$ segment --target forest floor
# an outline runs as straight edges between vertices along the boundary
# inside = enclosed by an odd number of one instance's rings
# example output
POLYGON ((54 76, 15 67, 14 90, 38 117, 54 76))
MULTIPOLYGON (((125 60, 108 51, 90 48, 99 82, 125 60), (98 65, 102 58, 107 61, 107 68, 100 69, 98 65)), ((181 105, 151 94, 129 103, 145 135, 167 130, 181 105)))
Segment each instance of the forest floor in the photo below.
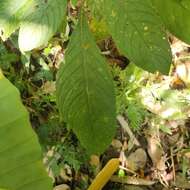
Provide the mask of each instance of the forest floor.
POLYGON ((57 70, 57 65, 64 54, 64 50, 55 37, 52 45, 41 52, 34 52, 28 57, 22 57, 20 53, 15 49, 10 48, 13 44, 9 41, 1 45, 2 52, 0 58, 7 61, 1 62, 1 66, 7 76, 20 90, 23 102, 30 113, 32 125, 38 135, 44 154, 44 163, 46 164, 49 174, 53 179, 56 190, 85 190, 107 162, 112 158, 120 158, 120 168, 109 181, 102 190, 147 190, 154 189, 158 190, 173 189, 190 189, 190 92, 189 88, 190 80, 190 63, 189 59, 190 51, 190 47, 173 37, 170 38, 173 55, 173 65, 169 75, 165 76, 158 73, 154 74, 149 73, 137 67, 119 54, 115 46, 110 38, 100 41, 99 45, 104 55, 105 52, 113 76, 116 90, 117 106, 117 133, 110 146, 101 156, 93 155, 88 155, 81 146, 74 134, 66 129, 66 124, 59 122, 58 110, 56 106, 55 91, 55 77, 57 70), (24 65, 19 65, 21 60, 24 65))
MULTIPOLYGON (((60 124, 58 110, 56 104, 56 87, 55 83, 57 70, 64 55, 68 39, 64 39, 56 35, 45 49, 22 55, 16 47, 14 43, 14 38, 5 42, 0 42, 0 65, 5 74, 8 78, 20 91, 23 102, 29 111, 32 125, 38 136, 41 144, 44 156, 44 160, 49 174, 53 179, 55 190, 86 190, 96 176, 111 158, 120 158, 120 166, 118 170, 110 179, 103 190, 162 190, 171 189, 175 190, 190 189, 190 47, 172 36, 170 36, 170 40, 173 56, 173 64, 170 72, 168 76, 164 76, 158 73, 154 74, 149 73, 137 67, 133 64, 125 57, 119 54, 111 38, 106 38, 97 41, 102 53, 107 59, 114 81, 116 91, 117 109, 117 132, 109 148, 101 156, 93 155, 88 155, 72 132, 67 130, 65 122, 60 124)), ((95 28, 94 23, 91 26, 95 28)))

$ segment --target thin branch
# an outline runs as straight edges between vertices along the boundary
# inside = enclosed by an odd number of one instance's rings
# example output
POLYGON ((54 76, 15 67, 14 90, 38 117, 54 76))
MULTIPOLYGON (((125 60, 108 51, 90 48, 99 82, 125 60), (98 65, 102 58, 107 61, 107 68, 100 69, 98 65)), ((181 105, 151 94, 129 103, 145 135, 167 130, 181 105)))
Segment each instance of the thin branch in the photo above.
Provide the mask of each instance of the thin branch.
POLYGON ((122 128, 123 126, 123 128, 128 134, 131 140, 133 141, 135 145, 140 146, 140 144, 138 140, 136 138, 129 126, 127 122, 124 118, 123 116, 119 115, 118 114, 117 119, 118 121, 121 126, 122 128))

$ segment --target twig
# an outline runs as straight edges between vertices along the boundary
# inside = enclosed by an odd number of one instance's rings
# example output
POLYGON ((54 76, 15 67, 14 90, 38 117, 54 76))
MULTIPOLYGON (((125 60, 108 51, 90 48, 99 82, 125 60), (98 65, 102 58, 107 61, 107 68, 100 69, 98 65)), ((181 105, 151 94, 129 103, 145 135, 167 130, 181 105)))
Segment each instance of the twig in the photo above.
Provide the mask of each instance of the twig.
POLYGON ((125 170, 125 171, 135 175, 137 175, 136 171, 135 173, 134 171, 122 166, 119 166, 120 169, 125 170))
POLYGON ((140 178, 128 176, 123 177, 119 177, 115 175, 113 176, 112 176, 110 180, 113 182, 121 183, 125 184, 138 185, 148 186, 152 185, 156 183, 156 181, 152 181, 140 178))
POLYGON ((176 180, 175 168, 174 157, 173 152, 173 148, 170 148, 171 157, 172 165, 172 170, 173 172, 174 184, 176 180))
POLYGON ((119 115, 118 114, 117 119, 119 123, 128 134, 131 140, 133 140, 134 144, 138 146, 140 146, 140 143, 139 142, 134 135, 130 128, 128 124, 124 118, 123 116, 119 115))

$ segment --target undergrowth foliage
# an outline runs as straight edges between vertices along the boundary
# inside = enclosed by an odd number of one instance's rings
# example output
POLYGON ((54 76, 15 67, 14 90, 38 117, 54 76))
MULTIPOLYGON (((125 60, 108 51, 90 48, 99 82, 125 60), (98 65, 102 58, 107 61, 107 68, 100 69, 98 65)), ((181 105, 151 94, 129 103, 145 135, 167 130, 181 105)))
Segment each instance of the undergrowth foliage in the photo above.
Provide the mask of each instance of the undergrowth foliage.
MULTIPOLYGON (((117 47, 121 54, 127 57, 135 64, 143 69, 152 72, 158 71, 164 74, 168 74, 172 58, 167 33, 170 32, 187 43, 190 43, 190 2, 186 0, 123 0, 119 1, 111 0, 99 0, 92 1, 90 0, 82 3, 78 9, 81 9, 77 24, 75 30, 71 35, 68 47, 66 51, 65 58, 61 65, 57 79, 57 103, 59 108, 61 119, 66 122, 68 127, 74 131, 81 143, 89 153, 102 153, 110 143, 115 133, 116 123, 115 125, 116 111, 114 85, 105 60, 97 46, 88 25, 88 9, 92 8, 92 16, 101 10, 101 15, 99 18, 103 19, 108 32, 113 39, 117 47)), ((0 3, 0 23, 1 37, 4 41, 12 35, 15 31, 18 31, 18 45, 22 53, 26 53, 31 50, 44 48, 53 35, 61 31, 66 19, 67 11, 67 0, 2 0, 0 3)), ((16 161, 14 166, 10 166, 11 175, 13 180, 9 178, 7 182, 1 175, 0 180, 0 186, 11 189, 16 184, 21 184, 25 182, 23 173, 15 174, 19 177, 14 179, 14 171, 20 172, 18 168, 23 167, 16 161)), ((5 122, 0 124, 0 135, 4 137, 0 141, 0 145, 9 144, 9 129, 5 134, 5 129, 9 127, 5 122)), ((140 109, 128 106, 128 115, 135 111, 139 120, 135 119, 136 122, 131 124, 136 128, 141 119, 142 114, 140 109)), ((17 152, 21 155, 23 162, 28 159, 28 155, 23 154, 26 144, 20 142, 17 147, 17 152)), ((0 91, 5 91, 11 84, 7 82, 3 82, 4 78, 0 76, 0 82, 4 85, 0 85, 0 91)), ((2 106, 0 119, 9 119, 11 112, 4 112, 2 106)), ((28 126, 23 121, 27 120, 24 115, 20 123, 15 122, 16 127, 22 125, 24 131, 28 126)), ((41 189, 48 189, 47 180, 42 179, 40 185, 41 189)), ((23 188, 28 190, 38 188, 23 184, 23 188)), ((8 157, 1 157, 0 163, 3 163, 8 157)), ((10 144, 17 143, 16 139, 11 139, 10 144)), ((11 107, 17 108, 13 100, 11 107)), ((4 99, 0 97, 1 105, 4 99)), ((33 136, 33 131, 28 132, 33 136)), ((75 0, 72 4, 78 4, 75 0)), ((18 110, 14 110, 16 115, 18 110)), ((18 99, 17 95, 14 96, 18 99)))

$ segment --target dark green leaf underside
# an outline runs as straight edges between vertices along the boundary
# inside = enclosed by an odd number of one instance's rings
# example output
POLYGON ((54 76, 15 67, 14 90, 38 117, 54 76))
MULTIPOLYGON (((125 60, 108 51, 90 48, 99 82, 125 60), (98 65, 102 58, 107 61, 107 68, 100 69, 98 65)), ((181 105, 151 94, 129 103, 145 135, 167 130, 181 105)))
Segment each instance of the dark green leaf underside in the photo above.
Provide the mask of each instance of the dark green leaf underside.
POLYGON ((172 33, 185 42, 190 44, 190 1, 188 0, 152 0, 153 5, 155 5, 155 7, 163 20, 166 26, 169 30, 172 33))
POLYGON ((169 44, 161 21, 155 12, 151 4, 150 0, 126 0, 116 1, 104 0, 104 14, 108 24, 110 32, 117 46, 122 53, 138 66, 142 68, 151 72, 159 71, 165 74, 167 74, 169 70, 171 62, 171 52, 169 44))
POLYGON ((58 77, 57 84, 57 100, 61 115, 63 117, 64 121, 68 123, 70 127, 74 131, 84 147, 91 153, 101 153, 110 143, 115 131, 115 100, 113 83, 105 61, 96 45, 92 36, 90 33, 87 22, 83 15, 81 15, 76 30, 72 35, 65 57, 65 64, 62 64, 58 77))

